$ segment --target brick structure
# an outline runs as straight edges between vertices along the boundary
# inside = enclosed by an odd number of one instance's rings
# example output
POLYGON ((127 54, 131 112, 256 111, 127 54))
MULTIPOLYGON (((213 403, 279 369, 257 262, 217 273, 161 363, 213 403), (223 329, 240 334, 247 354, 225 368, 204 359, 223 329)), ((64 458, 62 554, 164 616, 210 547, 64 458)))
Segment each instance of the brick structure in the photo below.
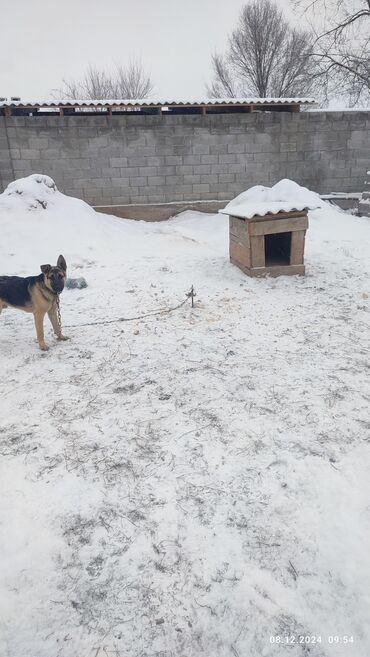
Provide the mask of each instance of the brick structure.
POLYGON ((158 116, 33 116, 0 116, 0 193, 11 180, 35 173, 43 173, 52 176, 61 192, 80 198, 95 206, 150 204, 203 200, 227 201, 254 184, 272 185, 282 178, 289 178, 319 193, 363 191, 364 173, 369 169, 370 135, 370 111, 336 112, 315 111, 291 113, 286 112, 158 116))
POLYGON ((272 276, 305 274, 304 257, 305 234, 308 227, 307 211, 292 211, 290 212, 280 212, 276 214, 256 215, 251 218, 245 218, 230 216, 230 236, 229 245, 230 261, 250 276, 263 276, 268 274, 272 276))

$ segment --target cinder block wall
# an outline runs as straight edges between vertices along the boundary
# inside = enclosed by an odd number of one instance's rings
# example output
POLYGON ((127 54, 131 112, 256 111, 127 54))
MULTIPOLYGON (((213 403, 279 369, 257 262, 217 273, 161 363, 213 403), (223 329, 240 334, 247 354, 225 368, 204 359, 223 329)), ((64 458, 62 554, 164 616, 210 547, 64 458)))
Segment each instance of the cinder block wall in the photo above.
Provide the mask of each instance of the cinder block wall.
POLYGON ((1 191, 11 180, 37 172, 50 175, 63 193, 81 198, 94 205, 158 203, 177 201, 230 199, 252 184, 273 184, 285 176, 321 193, 336 191, 362 191, 366 172, 370 163, 370 111, 364 112, 320 112, 158 116, 0 117, 0 179, 1 191))

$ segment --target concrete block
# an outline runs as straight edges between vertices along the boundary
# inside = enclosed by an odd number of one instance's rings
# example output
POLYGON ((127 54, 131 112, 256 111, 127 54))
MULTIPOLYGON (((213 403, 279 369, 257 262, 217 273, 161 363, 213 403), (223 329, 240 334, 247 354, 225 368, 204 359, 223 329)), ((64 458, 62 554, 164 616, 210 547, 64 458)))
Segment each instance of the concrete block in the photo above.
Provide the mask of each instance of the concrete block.
POLYGON ((297 151, 297 143, 294 141, 286 142, 282 141, 284 142, 280 142, 280 152, 293 152, 297 151))
POLYGON ((90 150, 98 151, 101 147, 108 146, 108 137, 106 136, 94 136, 88 138, 88 146, 90 150))
MULTIPOLYGON (((130 187, 130 184, 132 184, 131 180, 137 180, 137 178, 134 178, 122 177, 120 178, 111 178, 110 181, 110 186, 113 188, 126 188, 130 187)), ((112 193, 116 193, 116 189, 112 189, 112 193)))
POLYGON ((17 127, 22 127, 26 125, 26 117, 16 117, 14 116, 9 119, 7 119, 8 124, 9 123, 11 122, 11 125, 17 127))
POLYGON ((217 165, 201 164, 199 165, 195 165, 193 168, 193 174, 208 174, 212 173, 212 166, 219 166, 217 165))
POLYGON ((235 175, 237 174, 229 173, 222 173, 224 174, 219 174, 218 179, 219 183, 224 183, 235 182, 235 175))
MULTIPOLYGON (((61 163, 64 163, 68 166, 70 166, 79 170, 85 170, 87 171, 92 169, 91 159, 85 158, 76 157, 74 158, 62 158, 58 161, 61 163)), ((95 161, 93 168, 100 172, 100 169, 97 167, 98 161, 95 161)))
POLYGON ((148 181, 148 185, 153 186, 164 186, 166 183, 166 177, 164 176, 149 176, 147 180, 148 181))
POLYGON ((291 152, 287 152, 286 157, 287 155, 287 161, 290 162, 294 162, 303 161, 305 158, 306 153, 302 150, 299 151, 291 152))
POLYGON ((20 149, 10 149, 9 154, 10 152, 10 158, 19 159, 20 159, 20 149))
POLYGON ((153 146, 142 146, 138 144, 136 144, 135 148, 139 154, 147 157, 156 155, 156 148, 153 144, 153 146))
POLYGON ((200 184, 195 184, 191 187, 193 187, 193 192, 198 193, 207 192, 211 191, 210 190, 209 184, 205 183, 198 183, 200 184))
MULTIPOLYGON (((27 172, 31 171, 32 167, 31 160, 28 160, 20 158, 21 159, 14 158, 12 162, 14 170, 18 172, 27 171, 27 172)), ((25 175, 29 175, 28 173, 25 175)))
POLYGON ((245 153, 246 151, 246 145, 245 143, 231 144, 229 143, 227 147, 227 152, 232 154, 233 153, 245 153))
POLYGON ((165 202, 164 191, 163 193, 157 194, 151 194, 149 202, 152 204, 164 203, 165 202))
POLYGON ((77 130, 79 137, 81 137, 85 140, 87 140, 91 138, 97 138, 98 136, 98 128, 91 127, 87 127, 83 126, 84 127, 78 127, 77 130))
POLYGON ((168 165, 158 168, 158 174, 166 176, 169 175, 175 175, 176 173, 176 167, 172 165, 170 166, 166 166, 168 165))
MULTIPOLYGON (((262 160, 267 163, 271 161, 270 160, 268 156, 267 157, 265 153, 252 153, 247 152, 239 154, 235 154, 235 163, 240 164, 244 164, 256 161, 259 161, 260 156, 262 160)), ((278 158, 281 159, 281 153, 278 158)))
POLYGON ((38 159, 40 158, 40 150, 36 149, 21 148, 20 151, 20 158, 21 160, 38 159))
POLYGON ((139 168, 138 167, 134 167, 126 166, 128 167, 123 167, 120 169, 121 173, 122 176, 127 177, 135 177, 141 175, 139 172, 139 168))
POLYGON ((220 174, 225 173, 232 173, 232 171, 230 171, 230 167, 236 167, 238 171, 242 170, 242 165, 236 164, 213 164, 215 165, 210 165, 210 173, 220 174))
POLYGON ((243 182, 244 183, 236 182, 226 183, 225 186, 227 193, 236 194, 238 194, 242 192, 248 184, 247 181, 248 181, 247 177, 246 177, 243 182))
POLYGON ((214 155, 201 155, 201 164, 217 164, 218 162, 218 155, 212 154, 214 155))
POLYGON ((29 140, 29 148, 32 149, 47 149, 49 144, 49 142, 47 138, 30 137, 29 140))
POLYGON ((228 153, 226 154, 223 153, 218 156, 220 165, 221 164, 226 164, 235 163, 236 161, 236 156, 237 155, 228 153))
POLYGON ((191 184, 179 184, 181 185, 177 185, 176 188, 177 192, 183 194, 185 198, 186 194, 191 193, 193 189, 193 185, 191 184))
POLYGON ((179 175, 174 175, 170 176, 166 176, 166 185, 175 185, 182 184, 183 182, 183 176, 179 175))
POLYGON ((189 184, 200 183, 200 174, 195 175, 193 174, 189 175, 183 175, 183 180, 185 184, 189 184))
MULTIPOLYGON (((247 170, 247 166, 246 164, 236 163, 238 164, 233 164, 225 165, 222 172, 223 173, 237 174, 245 172, 247 170)), ((255 170, 255 167, 253 167, 253 170, 255 170)))
POLYGON ((139 187, 147 186, 148 182, 148 178, 145 176, 139 176, 137 177, 131 177, 129 178, 130 182, 130 185, 133 185, 139 187))
MULTIPOLYGON (((308 161, 312 163, 316 162, 320 160, 321 160, 321 155, 322 155, 320 151, 308 151, 304 153, 304 161, 308 161)), ((295 160, 298 161, 300 160, 295 160)))
POLYGON ((165 160, 166 164, 171 164, 178 165, 182 164, 183 158, 180 156, 182 155, 166 155, 165 160))
POLYGON ((216 174, 205 174, 201 175, 201 183, 209 183, 209 184, 218 182, 218 175, 216 174))
POLYGON ((221 156, 223 154, 228 154, 228 146, 224 144, 220 143, 216 143, 218 144, 211 145, 209 150, 210 154, 215 155, 221 156))
POLYGON ((176 166, 176 174, 178 175, 182 175, 186 174, 188 175, 193 173, 193 166, 189 165, 178 165, 180 166, 176 166))
MULTIPOLYGON (((128 158, 126 157, 113 157, 109 159, 109 161, 110 167, 115 168, 119 168, 128 166, 128 158)), ((137 165, 133 165, 131 166, 135 166, 137 165)))
POLYGON ((127 190, 126 194, 122 194, 117 196, 113 195, 111 198, 111 203, 108 203, 108 205, 124 205, 129 204, 129 193, 127 190))
POLYGON ((148 195, 142 194, 143 193, 135 195, 131 194, 130 201, 131 202, 133 202, 137 204, 146 204, 149 202, 149 198, 148 195))
POLYGON ((153 176, 158 174, 159 172, 158 168, 156 167, 139 167, 139 175, 142 176, 153 176))
POLYGON ((155 156, 149 156, 145 159, 147 159, 147 166, 154 166, 159 167, 164 165, 165 163, 165 157, 155 156))
POLYGON ((204 143, 205 144, 194 143, 192 147, 191 148, 192 154, 197 155, 197 154, 201 155, 205 155, 210 153, 210 147, 208 144, 204 143))
POLYGON ((183 160, 183 164, 186 165, 199 165, 201 162, 201 156, 199 155, 186 155, 182 158, 183 160))
POLYGON ((48 149, 44 149, 40 151, 40 160, 45 161, 43 160, 53 161, 51 160, 56 160, 60 158, 62 154, 62 152, 60 148, 51 148, 49 147, 48 149))

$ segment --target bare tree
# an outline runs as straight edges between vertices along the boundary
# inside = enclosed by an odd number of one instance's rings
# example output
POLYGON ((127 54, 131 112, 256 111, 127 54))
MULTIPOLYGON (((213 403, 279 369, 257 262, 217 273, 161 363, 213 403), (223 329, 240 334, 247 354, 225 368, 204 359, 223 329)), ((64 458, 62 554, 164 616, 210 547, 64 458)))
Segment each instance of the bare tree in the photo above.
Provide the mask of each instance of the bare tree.
POLYGON ((212 59, 212 65, 214 78, 207 92, 215 96, 230 96, 255 94, 261 97, 299 95, 312 93, 316 79, 315 63, 309 55, 312 48, 312 40, 309 32, 293 28, 286 20, 282 12, 272 0, 253 0, 242 8, 236 28, 228 38, 228 48, 225 55, 215 54, 212 59))
POLYGON ((117 67, 115 82, 115 97, 120 98, 146 98, 153 92, 153 85, 149 74, 146 74, 143 70, 142 66, 136 61, 132 61, 128 65, 117 67))
POLYGON ((153 90, 153 87, 150 75, 144 71, 142 65, 138 62, 133 60, 124 66, 117 66, 113 72, 109 73, 104 70, 90 65, 82 79, 78 80, 69 80, 63 79, 63 88, 52 91, 54 96, 79 100, 87 99, 91 100, 147 98, 153 90))
POLYGON ((229 63, 228 58, 216 53, 212 57, 212 66, 214 74, 214 80, 208 88, 208 94, 216 98, 221 96, 233 97, 237 97, 238 93, 238 84, 234 77, 229 63))
POLYGON ((315 41, 312 56, 321 70, 321 77, 325 84, 326 93, 327 97, 341 89, 341 95, 346 94, 354 104, 361 99, 370 98, 370 0, 295 0, 294 5, 302 9, 304 14, 309 21, 315 41))

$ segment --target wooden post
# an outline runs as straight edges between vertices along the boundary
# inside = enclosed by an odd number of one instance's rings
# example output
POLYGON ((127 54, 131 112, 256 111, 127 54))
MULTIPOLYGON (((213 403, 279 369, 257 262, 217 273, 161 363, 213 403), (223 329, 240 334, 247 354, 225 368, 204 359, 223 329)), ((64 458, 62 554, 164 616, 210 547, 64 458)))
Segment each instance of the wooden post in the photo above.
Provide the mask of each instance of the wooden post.
POLYGON ((257 236, 250 236, 251 245, 252 267, 255 268, 261 267, 265 267, 265 239, 264 235, 259 235, 257 236))
POLYGON ((305 235, 306 230, 300 230, 298 231, 293 231, 291 234, 291 250, 290 265, 299 265, 304 264, 304 257, 305 235))

